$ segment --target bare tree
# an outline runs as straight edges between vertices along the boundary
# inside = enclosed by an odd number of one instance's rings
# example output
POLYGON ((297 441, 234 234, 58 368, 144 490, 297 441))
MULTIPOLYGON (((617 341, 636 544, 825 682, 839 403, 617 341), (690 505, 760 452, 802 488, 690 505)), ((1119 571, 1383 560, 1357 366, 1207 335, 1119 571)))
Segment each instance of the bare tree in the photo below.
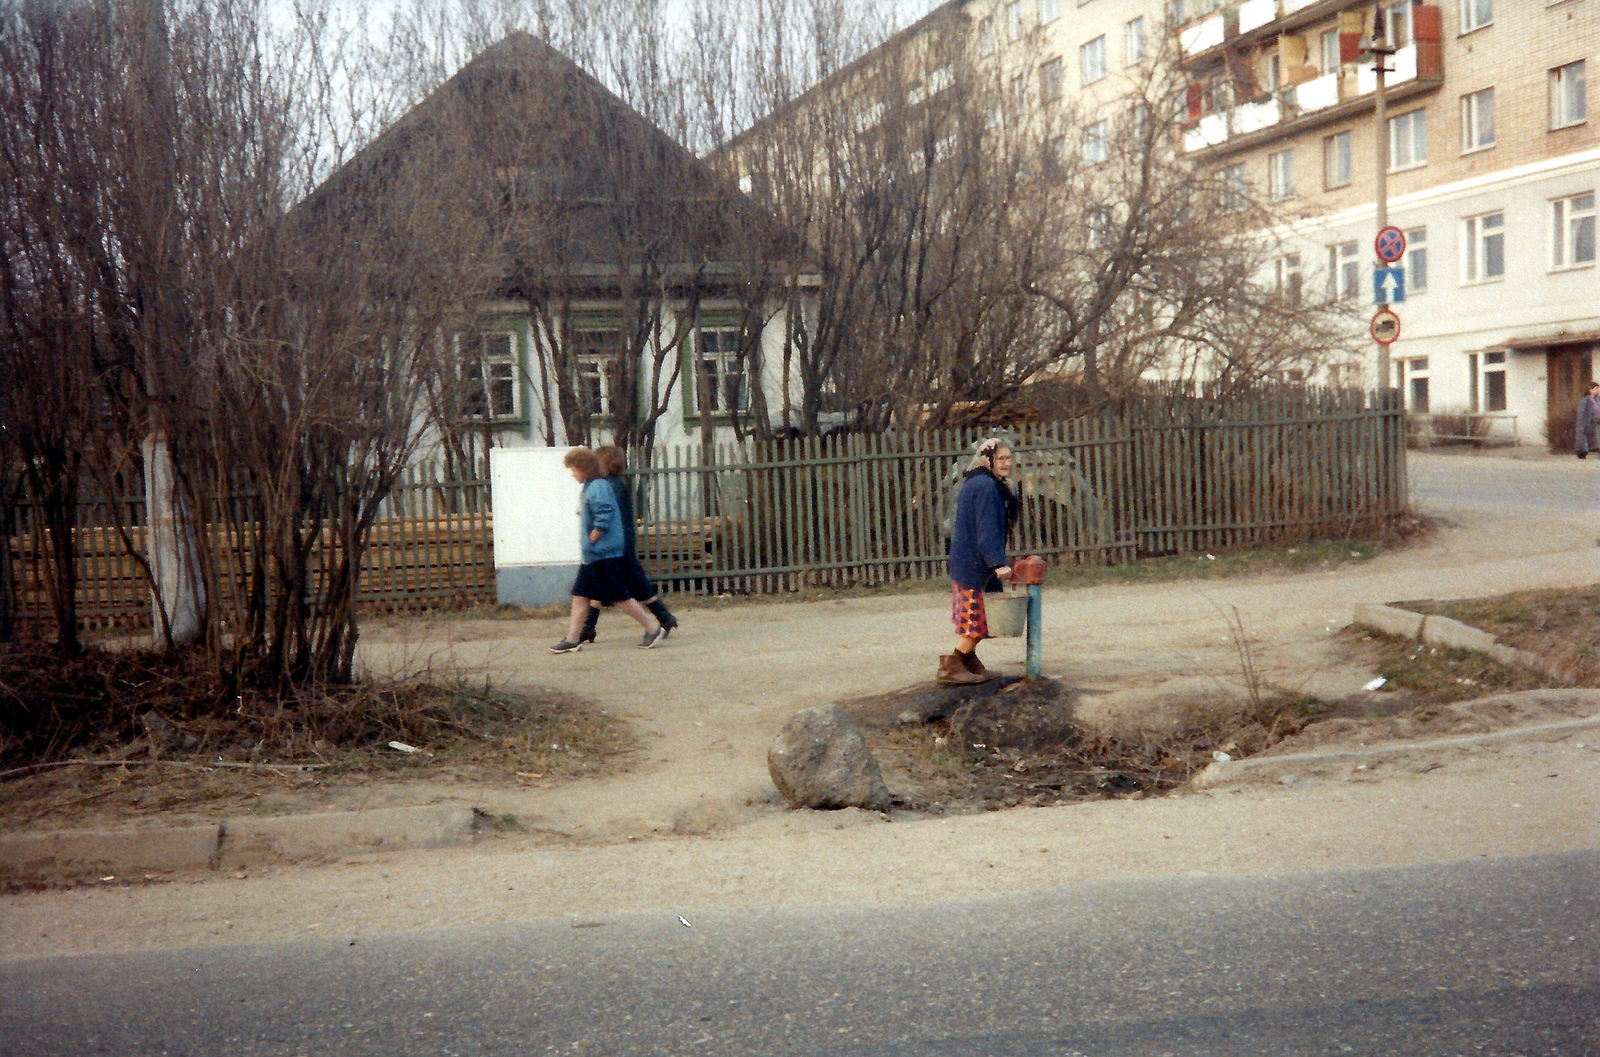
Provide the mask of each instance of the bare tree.
MULTIPOLYGON (((1038 379, 1077 375, 1094 401, 1116 397, 1150 374, 1199 374, 1234 385, 1272 376, 1290 362, 1311 366, 1342 351, 1347 327, 1336 305, 1288 302, 1261 281, 1273 242, 1260 234, 1278 219, 1249 195, 1188 162, 1176 152, 1182 80, 1171 62, 1157 54, 1125 78, 1120 96, 1094 105, 1064 101, 1060 67, 1029 38, 1002 47, 980 38, 961 10, 943 7, 918 26, 795 98, 786 98, 717 152, 730 171, 744 177, 760 202, 803 238, 824 278, 814 309, 785 348, 785 375, 793 368, 800 401, 792 424, 815 432, 823 405, 844 411, 856 428, 877 428, 890 420, 944 423, 983 417, 1038 379)), ((788 85, 789 57, 776 53, 751 60, 752 83, 779 95, 788 85)), ((708 108, 707 127, 720 128, 730 107, 708 108)), ((719 64, 708 59, 698 65, 709 82, 719 64)))

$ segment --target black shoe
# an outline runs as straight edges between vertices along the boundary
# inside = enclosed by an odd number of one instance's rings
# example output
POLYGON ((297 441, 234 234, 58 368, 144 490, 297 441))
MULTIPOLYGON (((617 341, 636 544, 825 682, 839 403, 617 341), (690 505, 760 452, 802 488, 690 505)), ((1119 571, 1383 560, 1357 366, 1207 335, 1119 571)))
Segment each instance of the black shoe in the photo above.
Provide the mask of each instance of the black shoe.
POLYGON ((581 644, 595 642, 597 635, 597 627, 600 610, 591 607, 577 641, 581 644))
POLYGON ((1588 452, 1586 451, 1581 451, 1576 453, 1579 460, 1585 460, 1587 456, 1588 452))
POLYGON ((653 632, 647 632, 643 637, 639 645, 640 649, 650 649, 655 647, 666 635, 666 630, 665 626, 660 626, 653 632))
POLYGON ((668 609, 663 601, 658 598, 646 605, 662 626, 662 638, 666 637, 679 626, 679 621, 668 609))
POLYGON ((565 639, 550 647, 552 653, 560 654, 581 651, 583 644, 581 640, 576 642, 565 639))

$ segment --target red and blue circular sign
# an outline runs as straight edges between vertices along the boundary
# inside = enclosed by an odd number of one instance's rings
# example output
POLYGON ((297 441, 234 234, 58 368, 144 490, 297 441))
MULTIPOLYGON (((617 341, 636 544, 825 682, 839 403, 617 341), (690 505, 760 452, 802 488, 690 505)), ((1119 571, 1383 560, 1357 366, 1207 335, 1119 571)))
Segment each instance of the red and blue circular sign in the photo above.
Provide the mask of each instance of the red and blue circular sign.
POLYGON ((1406 238, 1402 230, 1394 226, 1386 226, 1379 230, 1375 240, 1375 253, 1380 260, 1386 263, 1394 263, 1403 257, 1406 247, 1406 238))

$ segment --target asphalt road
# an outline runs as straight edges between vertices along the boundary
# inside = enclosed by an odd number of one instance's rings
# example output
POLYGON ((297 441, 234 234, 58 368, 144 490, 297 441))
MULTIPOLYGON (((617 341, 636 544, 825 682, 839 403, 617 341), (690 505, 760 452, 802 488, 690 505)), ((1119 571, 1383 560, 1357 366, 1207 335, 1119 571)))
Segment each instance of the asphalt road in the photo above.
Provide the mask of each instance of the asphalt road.
POLYGON ((1412 499, 1425 507, 1456 507, 1482 510, 1513 509, 1542 514, 1600 514, 1600 456, 1581 461, 1570 455, 1563 459, 1531 460, 1426 452, 1409 452, 1407 463, 1412 499))
POLYGON ((1589 854, 1249 880, 1206 878, 1074 887, 1022 897, 921 906, 730 914, 646 915, 349 940, 324 935, 276 944, 0 963, 0 1055, 154 1054, 519 1055, 1043 1055, 1101 1057, 1176 1055, 1575 1055, 1600 1053, 1600 856, 1589 854))

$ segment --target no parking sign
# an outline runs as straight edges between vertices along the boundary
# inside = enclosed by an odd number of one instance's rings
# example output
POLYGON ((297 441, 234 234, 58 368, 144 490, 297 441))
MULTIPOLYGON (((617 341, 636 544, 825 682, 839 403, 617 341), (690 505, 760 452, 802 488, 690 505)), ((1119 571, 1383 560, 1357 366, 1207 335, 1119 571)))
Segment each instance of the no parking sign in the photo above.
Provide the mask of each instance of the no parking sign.
POLYGON ((1391 225, 1380 229, 1376 237, 1374 245, 1376 256, 1385 263, 1393 263, 1401 259, 1406 249, 1406 238, 1402 230, 1391 225))

